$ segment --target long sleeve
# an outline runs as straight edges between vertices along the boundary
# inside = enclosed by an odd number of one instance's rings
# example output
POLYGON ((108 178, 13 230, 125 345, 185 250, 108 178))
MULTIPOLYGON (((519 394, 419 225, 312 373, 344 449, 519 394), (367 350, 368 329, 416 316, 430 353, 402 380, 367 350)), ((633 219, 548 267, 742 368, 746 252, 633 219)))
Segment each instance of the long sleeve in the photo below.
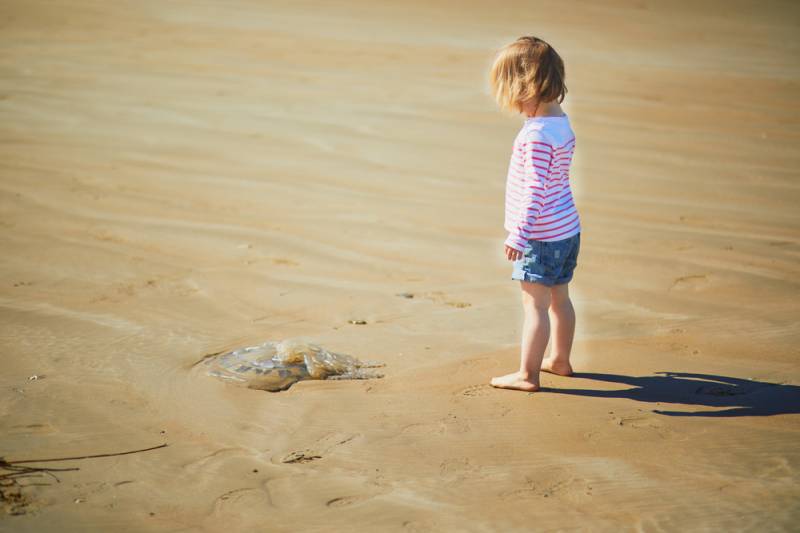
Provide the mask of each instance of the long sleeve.
POLYGON ((505 245, 523 252, 534 223, 540 215, 545 200, 549 182, 549 175, 554 149, 539 130, 531 130, 525 136, 517 149, 521 159, 522 165, 512 159, 512 163, 509 172, 507 199, 506 211, 509 218, 509 234, 505 241, 505 245))

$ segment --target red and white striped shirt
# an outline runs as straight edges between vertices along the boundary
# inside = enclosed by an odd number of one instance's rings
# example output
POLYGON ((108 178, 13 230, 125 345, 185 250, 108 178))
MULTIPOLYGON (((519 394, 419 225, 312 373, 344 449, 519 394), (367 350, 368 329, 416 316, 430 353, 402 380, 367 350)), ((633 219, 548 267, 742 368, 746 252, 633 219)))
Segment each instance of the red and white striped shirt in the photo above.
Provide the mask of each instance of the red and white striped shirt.
POLYGON ((581 231, 580 219, 574 202, 569 179, 569 171, 575 147, 575 135, 570 125, 568 116, 527 117, 513 144, 513 150, 508 170, 505 197, 505 213, 504 228, 509 232, 505 245, 523 252, 529 239, 544 241, 557 241, 571 237, 581 231))

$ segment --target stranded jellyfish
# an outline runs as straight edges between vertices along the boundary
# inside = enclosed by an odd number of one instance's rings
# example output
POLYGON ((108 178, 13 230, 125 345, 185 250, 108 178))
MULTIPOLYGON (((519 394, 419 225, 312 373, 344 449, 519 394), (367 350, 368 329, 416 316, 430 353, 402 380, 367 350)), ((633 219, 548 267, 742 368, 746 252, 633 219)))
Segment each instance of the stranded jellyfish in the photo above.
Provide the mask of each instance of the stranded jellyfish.
POLYGON ((384 375, 371 369, 385 365, 375 361, 361 361, 356 358, 346 354, 331 352, 313 343, 299 339, 288 339, 281 341, 268 341, 255 345, 207 355, 197 363, 205 366, 209 375, 250 388, 275 392, 285 390, 298 381, 313 379, 361 379, 380 378, 384 375))

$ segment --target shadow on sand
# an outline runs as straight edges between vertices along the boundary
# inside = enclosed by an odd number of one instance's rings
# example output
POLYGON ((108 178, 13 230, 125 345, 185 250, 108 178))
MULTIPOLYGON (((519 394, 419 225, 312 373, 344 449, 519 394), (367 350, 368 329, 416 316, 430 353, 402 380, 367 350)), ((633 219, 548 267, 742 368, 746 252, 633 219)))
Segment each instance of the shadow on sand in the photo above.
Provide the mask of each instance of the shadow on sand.
POLYGON ((764 416, 800 413, 800 387, 781 383, 762 382, 753 380, 708 374, 673 372, 655 372, 662 375, 638 377, 601 373, 575 372, 572 377, 599 380, 630 385, 634 388, 619 390, 597 390, 547 387, 548 392, 609 398, 627 398, 638 401, 667 403, 725 408, 721 410, 685 411, 652 410, 652 412, 674 416, 730 417, 735 416, 764 416))

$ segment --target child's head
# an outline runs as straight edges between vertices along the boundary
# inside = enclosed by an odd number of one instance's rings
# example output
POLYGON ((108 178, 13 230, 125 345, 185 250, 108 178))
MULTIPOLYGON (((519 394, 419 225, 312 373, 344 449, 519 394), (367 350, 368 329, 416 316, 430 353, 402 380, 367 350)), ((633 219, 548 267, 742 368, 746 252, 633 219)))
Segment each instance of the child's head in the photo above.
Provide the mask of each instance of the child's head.
POLYGON ((499 50, 490 71, 491 91, 500 108, 519 112, 523 112, 523 105, 527 103, 537 104, 557 100, 561 104, 567 92, 564 63, 553 47, 543 40, 533 36, 522 36, 515 41, 506 45, 499 50))

